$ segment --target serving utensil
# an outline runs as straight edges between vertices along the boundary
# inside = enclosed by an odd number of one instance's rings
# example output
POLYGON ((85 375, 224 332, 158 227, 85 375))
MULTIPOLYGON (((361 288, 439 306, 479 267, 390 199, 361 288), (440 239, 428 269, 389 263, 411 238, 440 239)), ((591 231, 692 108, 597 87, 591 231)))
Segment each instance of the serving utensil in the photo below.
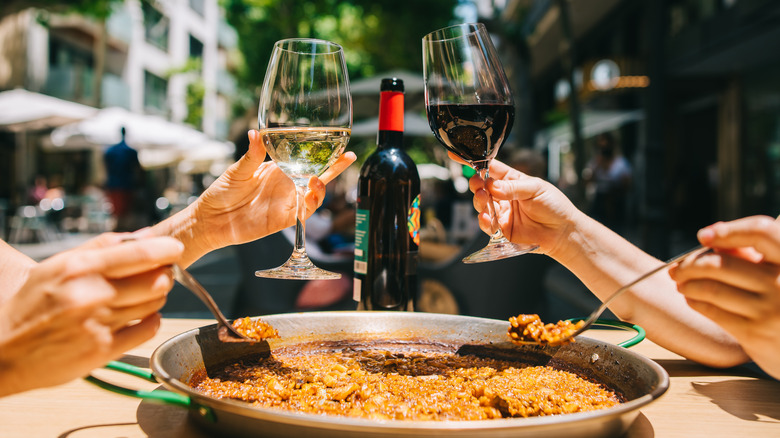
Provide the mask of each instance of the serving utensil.
POLYGON ((172 270, 174 279, 184 286, 200 299, 209 309, 216 319, 218 324, 218 328, 217 332, 219 340, 223 342, 249 342, 256 343, 260 341, 253 339, 243 335, 236 330, 228 321, 217 305, 215 301, 207 291, 188 271, 177 264, 172 264, 172 270))
MULTIPOLYGON (((622 286, 614 292, 593 312, 584 320, 584 324, 575 331, 556 340, 554 344, 559 345, 567 343, 576 336, 582 333, 592 325, 608 307, 613 301, 638 283, 648 278, 654 274, 690 256, 698 256, 712 251, 712 248, 707 248, 698 246, 670 259, 661 265, 643 274, 634 280, 622 286)), ((544 341, 512 339, 512 342, 519 345, 548 345, 549 343, 544 341)))

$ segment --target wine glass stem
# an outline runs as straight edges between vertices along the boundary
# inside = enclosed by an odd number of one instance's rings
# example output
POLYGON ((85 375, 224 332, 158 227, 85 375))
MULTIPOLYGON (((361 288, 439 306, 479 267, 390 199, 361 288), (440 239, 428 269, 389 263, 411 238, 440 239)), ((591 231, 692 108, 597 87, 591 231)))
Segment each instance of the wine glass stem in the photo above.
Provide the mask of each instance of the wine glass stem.
POLYGON ((488 196, 487 208, 491 223, 491 230, 492 232, 490 240, 491 243, 499 241, 505 240, 498 221, 498 216, 496 210, 496 206, 493 200, 492 194, 490 192, 487 187, 487 183, 489 176, 489 167, 487 164, 486 166, 477 168, 477 170, 484 183, 484 188, 488 196))
POLYGON ((300 259, 307 257, 305 247, 305 196, 308 189, 308 185, 300 185, 296 184, 296 230, 294 251, 292 257, 300 259))

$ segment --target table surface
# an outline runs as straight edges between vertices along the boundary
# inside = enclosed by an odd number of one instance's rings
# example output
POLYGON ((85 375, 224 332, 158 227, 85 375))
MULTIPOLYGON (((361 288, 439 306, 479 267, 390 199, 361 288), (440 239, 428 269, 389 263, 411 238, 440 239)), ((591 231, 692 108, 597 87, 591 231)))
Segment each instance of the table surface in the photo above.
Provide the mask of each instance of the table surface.
MULTIPOLYGON (((758 376, 746 368, 719 370, 697 365, 646 340, 630 349, 654 360, 667 370, 671 378, 670 388, 663 397, 643 408, 627 433, 626 437, 780 437, 780 382, 758 376)), ((155 404, 109 392, 79 379, 64 385, 32 391, 0 399, 0 437, 64 437, 73 438, 96 437, 206 437, 205 433, 189 420, 185 408, 155 404)), ((148 367, 149 357, 159 344, 177 334, 193 328, 213 324, 211 320, 185 319, 164 319, 160 331, 152 340, 130 351, 122 360, 137 366, 148 367)), ((113 382, 144 390, 160 389, 160 385, 116 373, 104 375, 113 382)), ((590 330, 586 336, 614 343, 626 339, 627 332, 608 330, 590 330)))

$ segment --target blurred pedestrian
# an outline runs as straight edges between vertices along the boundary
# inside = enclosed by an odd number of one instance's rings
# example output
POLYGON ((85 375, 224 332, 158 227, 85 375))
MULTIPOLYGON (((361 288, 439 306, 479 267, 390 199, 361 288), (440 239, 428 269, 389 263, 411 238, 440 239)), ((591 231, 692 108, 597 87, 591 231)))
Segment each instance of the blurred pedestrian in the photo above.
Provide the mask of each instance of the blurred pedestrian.
POLYGON ((137 151, 129 146, 126 142, 126 128, 121 127, 121 139, 118 143, 111 146, 106 150, 103 158, 107 173, 106 194, 113 208, 112 213, 116 221, 115 231, 130 231, 145 225, 139 217, 143 214, 138 208, 141 202, 139 193, 143 193, 143 170, 140 164, 137 151))
POLYGON ((601 133, 596 138, 596 154, 589 163, 584 173, 585 180, 592 185, 593 195, 590 214, 592 217, 619 234, 624 234, 627 218, 628 198, 632 177, 632 170, 628 160, 618 152, 615 138, 609 133, 601 133))
POLYGON ((35 177, 34 185, 30 189, 28 193, 28 198, 27 203, 30 205, 38 205, 46 196, 48 189, 47 178, 41 175, 35 177))

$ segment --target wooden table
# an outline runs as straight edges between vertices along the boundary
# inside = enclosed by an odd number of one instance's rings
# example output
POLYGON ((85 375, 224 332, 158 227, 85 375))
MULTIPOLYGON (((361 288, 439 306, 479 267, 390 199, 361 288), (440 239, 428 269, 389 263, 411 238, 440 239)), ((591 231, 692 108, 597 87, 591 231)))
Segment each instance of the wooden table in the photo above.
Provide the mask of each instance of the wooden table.
MULTIPOLYGON (((780 382, 756 376, 746 369, 715 370, 697 365, 646 340, 631 349, 656 361, 667 370, 671 377, 671 387, 662 398, 644 408, 626 436, 634 437, 780 437, 780 382)), ((0 399, 0 437, 52 437, 73 438, 96 437, 178 437, 197 438, 207 436, 189 420, 185 409, 146 402, 108 392, 80 379, 61 386, 33 391, 0 399)), ((212 320, 178 319, 165 319, 156 338, 129 352, 122 360, 146 368, 150 356, 156 346, 174 335, 196 327, 213 324, 212 320)), ((151 390, 161 386, 150 382, 100 370, 101 376, 118 383, 141 389, 151 390)), ((617 343, 627 337, 626 331, 590 330, 586 336, 617 343)))

